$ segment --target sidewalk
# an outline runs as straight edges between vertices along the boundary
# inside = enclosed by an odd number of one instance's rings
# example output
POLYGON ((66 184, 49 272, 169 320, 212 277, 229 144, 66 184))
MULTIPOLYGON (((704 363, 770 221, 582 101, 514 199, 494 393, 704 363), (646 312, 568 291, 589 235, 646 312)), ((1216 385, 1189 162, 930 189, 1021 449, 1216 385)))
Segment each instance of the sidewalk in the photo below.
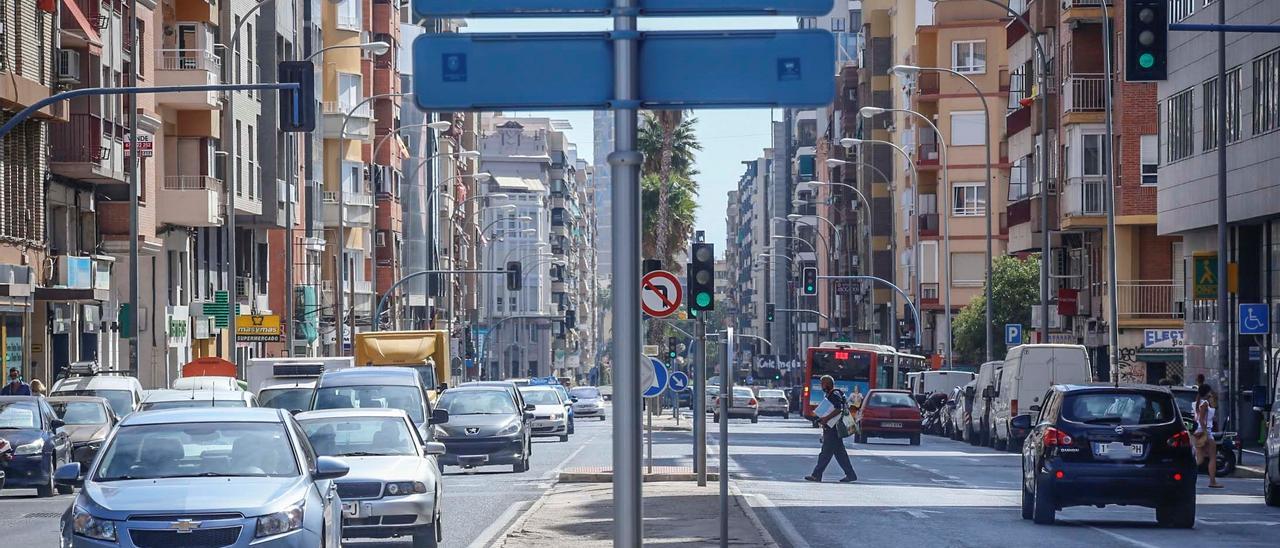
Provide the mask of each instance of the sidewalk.
MULTIPOLYGON (((657 432, 672 431, 691 431, 693 423, 692 418, 685 416, 680 417, 678 424, 675 418, 671 414, 668 408, 666 414, 653 416, 653 431, 657 432)), ((641 416, 643 429, 648 430, 648 414, 644 412, 641 416)))
MULTIPOLYGON (((567 546, 611 547, 613 543, 614 508, 612 484, 562 484, 555 486, 534 503, 492 546, 500 548, 563 548, 567 546)), ((644 542, 645 546, 719 546, 719 519, 718 486, 714 483, 700 489, 694 482, 662 482, 643 484, 644 542)), ((777 545, 731 483, 730 488, 730 545, 777 548, 777 545)))

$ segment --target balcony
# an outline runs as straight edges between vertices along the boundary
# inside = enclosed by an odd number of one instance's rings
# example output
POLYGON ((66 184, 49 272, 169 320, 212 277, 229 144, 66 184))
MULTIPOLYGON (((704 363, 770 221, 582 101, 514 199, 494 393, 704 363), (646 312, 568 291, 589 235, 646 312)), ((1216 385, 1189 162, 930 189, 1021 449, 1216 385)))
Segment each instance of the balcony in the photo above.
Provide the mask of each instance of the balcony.
POLYGON ((925 213, 917 216, 917 227, 920 239, 939 236, 939 215, 936 213, 925 213))
POLYGON ((124 165, 123 142, 115 137, 115 125, 94 114, 71 114, 68 123, 50 123, 50 140, 52 152, 49 162, 49 170, 55 174, 92 183, 127 183, 124 165))
POLYGON ((1185 298, 1183 285, 1172 280, 1128 280, 1118 282, 1117 300, 1118 304, 1117 316, 1120 322, 1134 324, 1152 324, 1157 325, 1163 322, 1173 323, 1180 327, 1185 315, 1185 298))
MULTIPOLYGON (((342 197, 342 202, 345 206, 344 217, 344 226, 348 227, 363 226, 371 226, 374 221, 374 200, 372 195, 365 193, 353 193, 347 192, 342 197)), ((325 226, 333 227, 338 225, 338 217, 339 191, 323 191, 322 200, 324 208, 324 218, 325 226)))
POLYGON ((1063 81, 1063 109, 1064 113, 1104 112, 1106 87, 1105 82, 1105 75, 1097 74, 1071 74, 1063 81))
POLYGON ((1066 186, 1064 214, 1068 217, 1099 216, 1106 214, 1107 196, 1105 181, 1099 177, 1075 177, 1069 179, 1066 186))
MULTIPOLYGON (((159 49, 156 54, 156 85, 162 86, 209 85, 218 83, 221 66, 221 59, 210 50, 198 49, 159 49)), ((161 93, 156 96, 157 103, 164 106, 170 106, 179 110, 214 110, 220 108, 219 94, 215 92, 204 92, 161 93)))
POLYGON ((211 176, 203 175, 172 175, 164 177, 159 194, 159 206, 156 211, 159 223, 193 227, 221 226, 225 204, 222 181, 211 176))
POLYGON ((350 112, 350 120, 346 122, 346 138, 354 138, 363 140, 369 138, 372 119, 372 110, 368 104, 360 104, 364 99, 360 97, 358 101, 323 101, 322 106, 324 138, 329 139, 343 139, 342 132, 344 121, 350 112), (351 109, 358 104, 360 108, 351 109))
POLYGON ((940 301, 939 298, 939 283, 920 283, 920 303, 923 305, 938 305, 940 301))
MULTIPOLYGON (((1080 21, 1101 21, 1103 17, 1102 0, 1061 0, 1061 21, 1065 23, 1070 23, 1080 21)), ((1108 0, 1104 3, 1109 7, 1113 5, 1113 2, 1108 0)))
POLYGON ((1031 126, 1032 118, 1032 106, 1020 106, 1017 110, 1007 113, 1005 118, 1007 135, 1015 135, 1031 126))
POLYGON ((929 96, 936 99, 940 91, 940 73, 933 71, 923 71, 918 74, 917 79, 917 87, 919 95, 922 100, 929 96))
POLYGON ((940 165, 940 156, 938 143, 933 143, 923 142, 918 145, 917 152, 916 163, 917 167, 927 167, 925 166, 935 167, 940 165))

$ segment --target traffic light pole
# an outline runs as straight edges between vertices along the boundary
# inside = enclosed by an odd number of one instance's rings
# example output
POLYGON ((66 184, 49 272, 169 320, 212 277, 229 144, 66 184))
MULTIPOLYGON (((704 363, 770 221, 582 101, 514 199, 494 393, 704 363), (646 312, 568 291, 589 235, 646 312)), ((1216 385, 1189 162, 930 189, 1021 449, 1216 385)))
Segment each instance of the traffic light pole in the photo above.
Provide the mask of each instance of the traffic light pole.
POLYGON ((695 321, 695 336, 697 347, 694 351, 694 358, 693 371, 694 381, 692 385, 695 392, 693 396, 693 428, 694 446, 693 451, 695 472, 697 476, 697 483, 699 487, 705 487, 707 478, 706 467, 706 426, 705 422, 706 388, 706 328, 705 319, 700 316, 695 321))

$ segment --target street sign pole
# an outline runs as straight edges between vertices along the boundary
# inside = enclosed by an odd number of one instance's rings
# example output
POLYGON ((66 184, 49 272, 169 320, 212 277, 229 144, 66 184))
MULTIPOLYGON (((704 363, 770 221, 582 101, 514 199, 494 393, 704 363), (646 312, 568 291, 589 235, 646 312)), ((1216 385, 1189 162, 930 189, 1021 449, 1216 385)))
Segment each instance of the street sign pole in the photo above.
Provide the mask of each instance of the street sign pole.
POLYGON ((642 548, 642 482, 640 466, 640 374, 638 360, 641 354, 640 266, 641 228, 639 171, 641 156, 636 147, 638 134, 637 113, 638 86, 636 80, 638 57, 636 0, 614 0, 614 32, 620 34, 614 44, 614 90, 617 107, 615 111, 615 151, 608 156, 612 175, 612 216, 616 230, 612 243, 614 288, 614 316, 615 427, 613 438, 614 546, 620 548, 642 548))
POLYGON ((729 327, 726 332, 725 341, 725 356, 722 361, 723 367, 721 372, 720 413, 719 432, 720 454, 718 476, 719 481, 720 527, 720 547, 728 548, 729 533, 728 518, 729 514, 728 473, 728 429, 730 402, 733 380, 734 332, 733 328, 729 327))
POLYGON ((697 347, 694 351, 694 362, 692 370, 694 381, 691 386, 696 391, 692 394, 693 402, 693 443, 694 467, 699 487, 706 487, 706 426, 705 422, 706 372, 706 327, 704 317, 699 315, 695 323, 695 334, 697 347))

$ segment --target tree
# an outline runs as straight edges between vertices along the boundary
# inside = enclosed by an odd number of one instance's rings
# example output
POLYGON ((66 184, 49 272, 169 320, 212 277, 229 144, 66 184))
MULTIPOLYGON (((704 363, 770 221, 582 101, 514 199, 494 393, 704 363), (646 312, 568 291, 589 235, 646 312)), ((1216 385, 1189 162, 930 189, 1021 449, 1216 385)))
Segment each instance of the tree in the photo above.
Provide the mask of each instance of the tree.
POLYGON ((675 249, 682 248, 688 237, 689 231, 682 231, 673 209, 680 200, 670 195, 679 192, 678 187, 682 181, 696 193, 696 184, 692 179, 695 153, 702 148, 696 139, 693 129, 696 119, 686 119, 682 110, 645 113, 641 128, 640 147, 644 157, 642 168, 642 181, 648 181, 649 176, 656 176, 656 195, 652 203, 656 208, 656 221, 653 225, 646 224, 646 234, 653 233, 653 246, 645 250, 646 256, 659 258, 665 262, 671 258, 675 249))
MULTIPOLYGON (((1000 334, 1005 324, 1019 324, 1030 327, 1032 307, 1039 303, 1039 255, 1033 255, 1025 260, 1012 256, 994 257, 992 276, 994 305, 992 311, 992 324, 989 328, 1000 334)), ((961 362, 978 363, 984 360, 985 286, 984 291, 973 298, 970 302, 953 320, 953 340, 956 356, 961 362)), ((1002 359, 1007 350, 1003 336, 994 336, 992 354, 994 359, 1002 359)))
MULTIPOLYGON (((690 178, 698 174, 694 167, 696 152, 701 151, 703 146, 697 141, 694 128, 697 118, 684 118, 672 135, 671 149, 672 153, 671 164, 672 172, 690 178)), ((663 139, 663 128, 658 117, 646 112, 639 128, 638 147, 645 157, 640 169, 643 174, 660 174, 663 139)))
MULTIPOLYGON (((669 185, 663 185, 657 175, 645 175, 641 182, 643 220, 642 255, 646 257, 661 257, 665 262, 669 262, 672 255, 671 250, 680 249, 691 236, 696 218, 698 188, 689 178, 675 177, 671 180, 667 196, 668 216, 666 222, 660 221, 659 204, 661 189, 669 185), (660 231, 656 228, 664 224, 667 228, 665 245, 660 248, 666 250, 666 254, 660 254, 658 239, 660 231)), ((680 265, 667 265, 667 267, 679 271, 680 265)))

